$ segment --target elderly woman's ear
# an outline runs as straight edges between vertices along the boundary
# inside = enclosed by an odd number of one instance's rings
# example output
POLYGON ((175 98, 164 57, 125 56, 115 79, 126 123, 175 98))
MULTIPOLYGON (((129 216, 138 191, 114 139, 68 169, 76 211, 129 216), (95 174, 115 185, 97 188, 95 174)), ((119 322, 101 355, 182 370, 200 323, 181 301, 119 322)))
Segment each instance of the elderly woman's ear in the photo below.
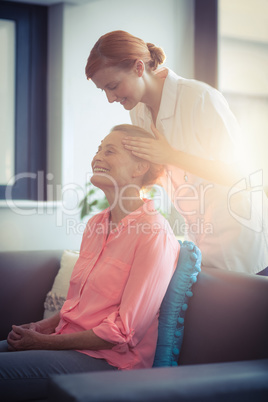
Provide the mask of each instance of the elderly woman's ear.
POLYGON ((141 162, 137 162, 136 167, 133 173, 133 177, 140 177, 145 175, 149 169, 151 164, 149 162, 145 161, 139 161, 141 162))

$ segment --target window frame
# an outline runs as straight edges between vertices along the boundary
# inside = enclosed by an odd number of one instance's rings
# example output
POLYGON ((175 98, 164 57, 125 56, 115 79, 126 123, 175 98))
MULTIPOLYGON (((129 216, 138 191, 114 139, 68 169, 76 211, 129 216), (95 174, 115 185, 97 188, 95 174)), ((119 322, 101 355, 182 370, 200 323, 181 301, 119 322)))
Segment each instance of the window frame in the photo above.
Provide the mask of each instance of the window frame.
POLYGON ((194 25, 195 29, 194 34, 194 73, 195 79, 205 82, 215 88, 218 88, 218 0, 195 0, 194 7, 194 25))
POLYGON ((48 7, 24 4, 0 2, 0 18, 15 21, 16 31, 15 58, 16 62, 15 71, 15 147, 14 151, 15 161, 15 181, 13 185, 0 185, 0 199, 46 200, 46 188, 45 183, 46 171, 47 113, 47 41, 48 19, 48 7))

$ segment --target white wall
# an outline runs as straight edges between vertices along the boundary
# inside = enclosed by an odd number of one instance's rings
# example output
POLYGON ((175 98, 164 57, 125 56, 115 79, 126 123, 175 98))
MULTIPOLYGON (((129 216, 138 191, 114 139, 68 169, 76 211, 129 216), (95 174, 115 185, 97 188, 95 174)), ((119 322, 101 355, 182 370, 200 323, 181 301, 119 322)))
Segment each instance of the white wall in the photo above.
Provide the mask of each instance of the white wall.
POLYGON ((101 35, 112 30, 122 29, 162 47, 167 55, 166 65, 185 77, 193 77, 193 0, 138 0, 134 1, 118 0, 93 0, 84 5, 76 6, 59 4, 50 8, 50 21, 49 82, 48 125, 49 129, 48 158, 51 200, 60 198, 63 191, 63 205, 52 202, 48 204, 34 204, 16 203, 17 209, 8 207, 4 202, 0 206, 0 250, 61 249, 79 249, 83 228, 79 218, 78 197, 82 198, 90 168, 90 163, 100 141, 113 125, 130 121, 128 113, 118 104, 108 104, 104 94, 97 90, 92 82, 87 82, 84 70, 89 51, 101 35))

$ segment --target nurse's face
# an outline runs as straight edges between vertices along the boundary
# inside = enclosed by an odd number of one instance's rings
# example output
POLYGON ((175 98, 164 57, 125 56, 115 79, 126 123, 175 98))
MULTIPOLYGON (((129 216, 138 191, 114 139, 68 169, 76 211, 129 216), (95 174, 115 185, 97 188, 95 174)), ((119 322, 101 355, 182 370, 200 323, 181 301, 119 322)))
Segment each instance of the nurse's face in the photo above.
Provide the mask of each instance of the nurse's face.
POLYGON ((92 78, 92 80, 97 87, 98 88, 105 91, 107 98, 110 103, 119 102, 126 110, 130 110, 138 104, 141 101, 144 94, 145 89, 143 77, 137 69, 135 64, 131 70, 126 70, 116 67, 105 67, 99 70, 92 78))

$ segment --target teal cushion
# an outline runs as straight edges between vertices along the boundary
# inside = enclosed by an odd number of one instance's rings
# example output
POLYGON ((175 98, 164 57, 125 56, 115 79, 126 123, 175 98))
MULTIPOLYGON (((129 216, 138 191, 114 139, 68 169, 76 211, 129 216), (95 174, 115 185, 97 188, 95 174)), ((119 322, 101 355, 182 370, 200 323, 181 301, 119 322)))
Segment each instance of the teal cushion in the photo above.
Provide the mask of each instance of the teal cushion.
POLYGON ((193 296, 192 289, 192 284, 196 282, 198 273, 201 271, 201 252, 192 242, 186 241, 180 242, 180 253, 176 269, 171 280, 160 309, 159 319, 158 338, 154 362, 153 367, 166 366, 176 366, 177 364, 183 338, 184 328, 184 320, 188 305, 189 298, 193 296))

